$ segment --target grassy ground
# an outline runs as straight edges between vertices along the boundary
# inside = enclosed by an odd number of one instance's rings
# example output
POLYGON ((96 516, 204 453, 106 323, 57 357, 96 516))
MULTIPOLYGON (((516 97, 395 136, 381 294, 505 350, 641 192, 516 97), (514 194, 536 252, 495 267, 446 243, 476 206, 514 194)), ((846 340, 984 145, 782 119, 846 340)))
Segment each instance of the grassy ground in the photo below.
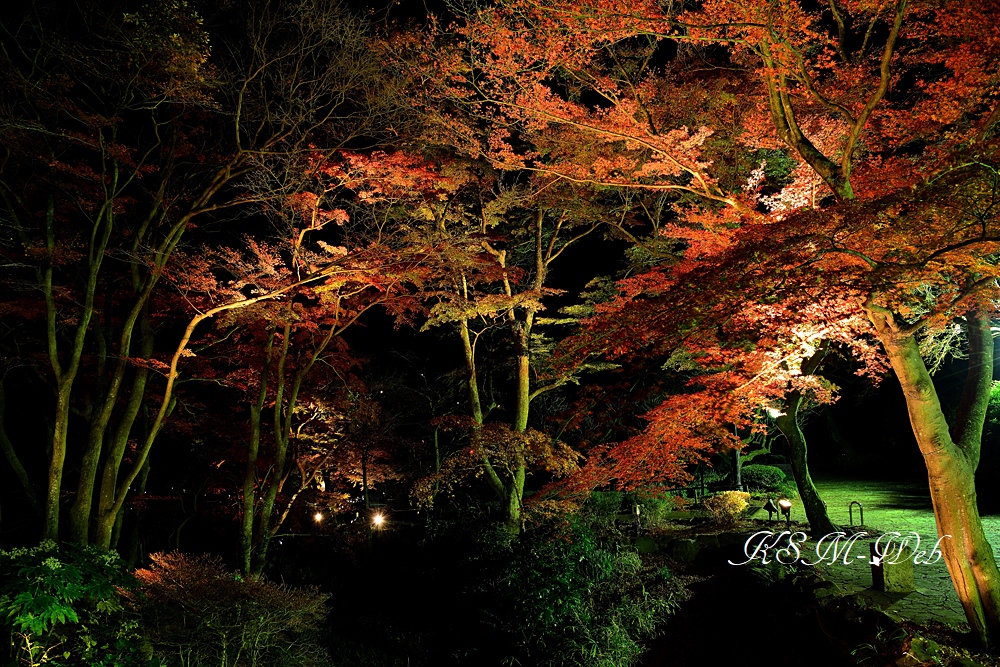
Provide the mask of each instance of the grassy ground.
MULTIPOLYGON (((929 494, 926 484, 846 480, 818 480, 817 487, 826 504, 833 523, 847 525, 849 521, 848 505, 853 499, 861 502, 864 507, 866 525, 889 531, 907 532, 916 531, 922 536, 936 536, 936 527, 929 494)), ((985 534, 995 549, 1000 546, 1000 514, 982 516, 985 534)), ((792 520, 806 520, 799 502, 797 507, 793 507, 792 520)), ((860 523, 856 505, 853 520, 860 523)))
MULTIPOLYGON (((865 525, 885 531, 893 531, 905 534, 916 531, 921 537, 921 549, 929 550, 937 538, 937 530, 926 484, 828 479, 816 482, 821 496, 826 502, 831 519, 836 524, 849 525, 848 504, 855 500, 863 504, 865 525)), ((892 606, 899 614, 918 622, 940 621, 951 625, 964 622, 964 616, 943 560, 937 563, 914 566, 914 578, 917 591, 892 606)), ((836 564, 823 564, 820 568, 824 575, 850 591, 863 590, 872 584, 870 570, 864 559, 850 565, 836 564)), ((1000 515, 983 516, 984 530, 995 550, 1000 546, 1000 515)), ((793 505, 792 520, 805 521, 800 502, 793 505)), ((856 505, 853 513, 855 524, 861 523, 859 513, 856 505)))

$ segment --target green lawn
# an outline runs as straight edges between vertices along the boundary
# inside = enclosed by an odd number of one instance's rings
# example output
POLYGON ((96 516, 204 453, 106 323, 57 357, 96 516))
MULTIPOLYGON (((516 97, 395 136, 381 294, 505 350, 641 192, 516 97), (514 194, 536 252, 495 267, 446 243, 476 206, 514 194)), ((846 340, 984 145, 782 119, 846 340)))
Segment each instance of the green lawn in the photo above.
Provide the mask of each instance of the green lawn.
MULTIPOLYGON (((863 504, 865 525, 885 531, 895 531, 905 534, 915 530, 921 537, 921 549, 929 549, 938 537, 929 495, 926 484, 828 479, 815 482, 820 494, 827 505, 830 516, 835 524, 847 525, 849 521, 848 504, 855 499, 863 504)), ((893 606, 899 613, 916 621, 936 620, 951 623, 963 622, 964 617, 945 565, 941 562, 916 566, 914 572, 917 591, 893 606)), ((824 575, 852 591, 867 588, 871 583, 870 571, 865 561, 861 560, 848 566, 824 564, 819 567, 824 575)), ((1000 546, 1000 515, 983 516, 984 531, 996 551, 1000 546)), ((792 512, 792 521, 806 521, 801 502, 794 502, 792 512)), ((860 523, 859 514, 855 506, 854 523, 860 523)))

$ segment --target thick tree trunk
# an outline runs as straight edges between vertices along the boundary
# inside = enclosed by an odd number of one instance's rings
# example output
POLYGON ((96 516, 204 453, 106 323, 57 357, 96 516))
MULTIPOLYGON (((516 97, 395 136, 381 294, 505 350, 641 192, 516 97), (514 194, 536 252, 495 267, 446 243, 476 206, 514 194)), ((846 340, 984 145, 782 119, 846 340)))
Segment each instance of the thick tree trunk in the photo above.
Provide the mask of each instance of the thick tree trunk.
POLYGON ((69 381, 59 382, 57 392, 57 400, 54 423, 52 446, 52 453, 49 464, 47 491, 45 505, 45 522, 44 539, 59 541, 59 523, 60 501, 63 474, 66 454, 68 426, 70 408, 70 395, 72 388, 72 377, 69 381))
POLYGON ((527 427, 529 412, 529 391, 530 359, 526 352, 525 354, 519 354, 517 358, 517 392, 515 413, 513 423, 514 430, 521 432, 525 431, 527 427))
POLYGON ((978 511, 975 483, 975 472, 978 465, 982 431, 992 381, 993 347, 989 318, 970 313, 967 317, 969 325, 969 370, 954 430, 950 429, 942 410, 936 390, 919 351, 913 332, 898 328, 891 312, 869 303, 866 307, 904 392, 912 428, 926 465, 942 554, 972 630, 984 646, 989 646, 1000 638, 1000 577, 992 547, 986 539, 978 511))
MULTIPOLYGON (((106 391, 102 407, 92 418, 87 447, 82 462, 76 497, 70 512, 70 539, 80 544, 88 544, 95 487, 97 491, 97 517, 110 512, 115 500, 119 470, 135 420, 142 408, 149 371, 144 367, 136 368, 124 409, 114 430, 105 456, 99 486, 97 482, 98 463, 103 450, 113 411, 117 404, 126 370, 135 318, 130 316, 124 325, 128 328, 122 337, 122 350, 114 376, 106 391)), ((153 332, 145 302, 147 295, 142 295, 143 302, 133 307, 138 316, 141 335, 141 359, 149 360, 153 351, 153 332)), ((103 544, 103 540, 95 534, 94 543, 103 544)), ((118 512, 115 521, 120 523, 122 512, 118 512)))
POLYGON ((943 457, 927 464, 931 495, 939 537, 950 536, 941 540, 940 548, 971 628, 985 647, 995 644, 1000 634, 1000 573, 997 569, 992 545, 986 539, 979 514, 975 489, 975 469, 960 457, 951 460, 943 457))
POLYGON ((785 398, 784 414, 777 417, 776 424, 788 442, 789 458, 795 480, 811 531, 815 536, 836 532, 837 529, 829 518, 826 506, 820 497, 809 472, 807 452, 807 443, 798 421, 799 410, 804 398, 797 392, 793 392, 785 398))
POLYGON ((522 529, 522 508, 524 484, 526 475, 525 466, 521 465, 515 471, 513 481, 505 490, 503 523, 506 530, 512 535, 518 535, 522 529))

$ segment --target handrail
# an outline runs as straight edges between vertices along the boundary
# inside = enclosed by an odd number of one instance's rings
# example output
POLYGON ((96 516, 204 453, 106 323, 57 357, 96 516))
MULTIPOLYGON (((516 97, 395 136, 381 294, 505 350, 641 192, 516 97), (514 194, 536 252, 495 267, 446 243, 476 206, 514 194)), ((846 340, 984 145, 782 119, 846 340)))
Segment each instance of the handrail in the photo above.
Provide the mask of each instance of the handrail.
POLYGON ((863 509, 863 505, 858 501, 854 500, 849 503, 849 517, 850 525, 853 526, 853 507, 856 503, 859 508, 860 521, 860 525, 864 526, 863 509))

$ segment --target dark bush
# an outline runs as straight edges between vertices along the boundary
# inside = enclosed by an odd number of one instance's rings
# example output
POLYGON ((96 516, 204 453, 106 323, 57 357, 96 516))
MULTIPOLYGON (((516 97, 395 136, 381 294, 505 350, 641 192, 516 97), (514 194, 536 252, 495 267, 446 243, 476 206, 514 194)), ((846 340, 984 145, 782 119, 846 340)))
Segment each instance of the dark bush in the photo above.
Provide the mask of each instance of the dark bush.
POLYGON ((595 521, 602 524, 613 522, 621 509, 624 494, 618 491, 594 491, 590 495, 583 506, 584 513, 595 521))
POLYGON ((142 585, 142 596, 131 596, 142 615, 143 625, 157 652, 167 663, 195 667, 202 665, 230 667, 310 666, 327 664, 327 656, 317 638, 317 632, 327 613, 325 603, 328 597, 314 589, 297 589, 261 579, 243 579, 225 569, 218 558, 170 553, 152 555, 153 566, 135 572, 142 585))
POLYGON ((615 545, 600 545, 590 527, 575 519, 565 524, 535 529, 512 541, 500 531, 490 534, 484 545, 490 554, 493 576, 480 581, 477 593, 489 615, 487 622, 511 651, 502 661, 507 664, 550 666, 622 667, 635 663, 643 652, 642 642, 652 637, 677 605, 672 587, 653 569, 647 569, 633 550, 615 545))

